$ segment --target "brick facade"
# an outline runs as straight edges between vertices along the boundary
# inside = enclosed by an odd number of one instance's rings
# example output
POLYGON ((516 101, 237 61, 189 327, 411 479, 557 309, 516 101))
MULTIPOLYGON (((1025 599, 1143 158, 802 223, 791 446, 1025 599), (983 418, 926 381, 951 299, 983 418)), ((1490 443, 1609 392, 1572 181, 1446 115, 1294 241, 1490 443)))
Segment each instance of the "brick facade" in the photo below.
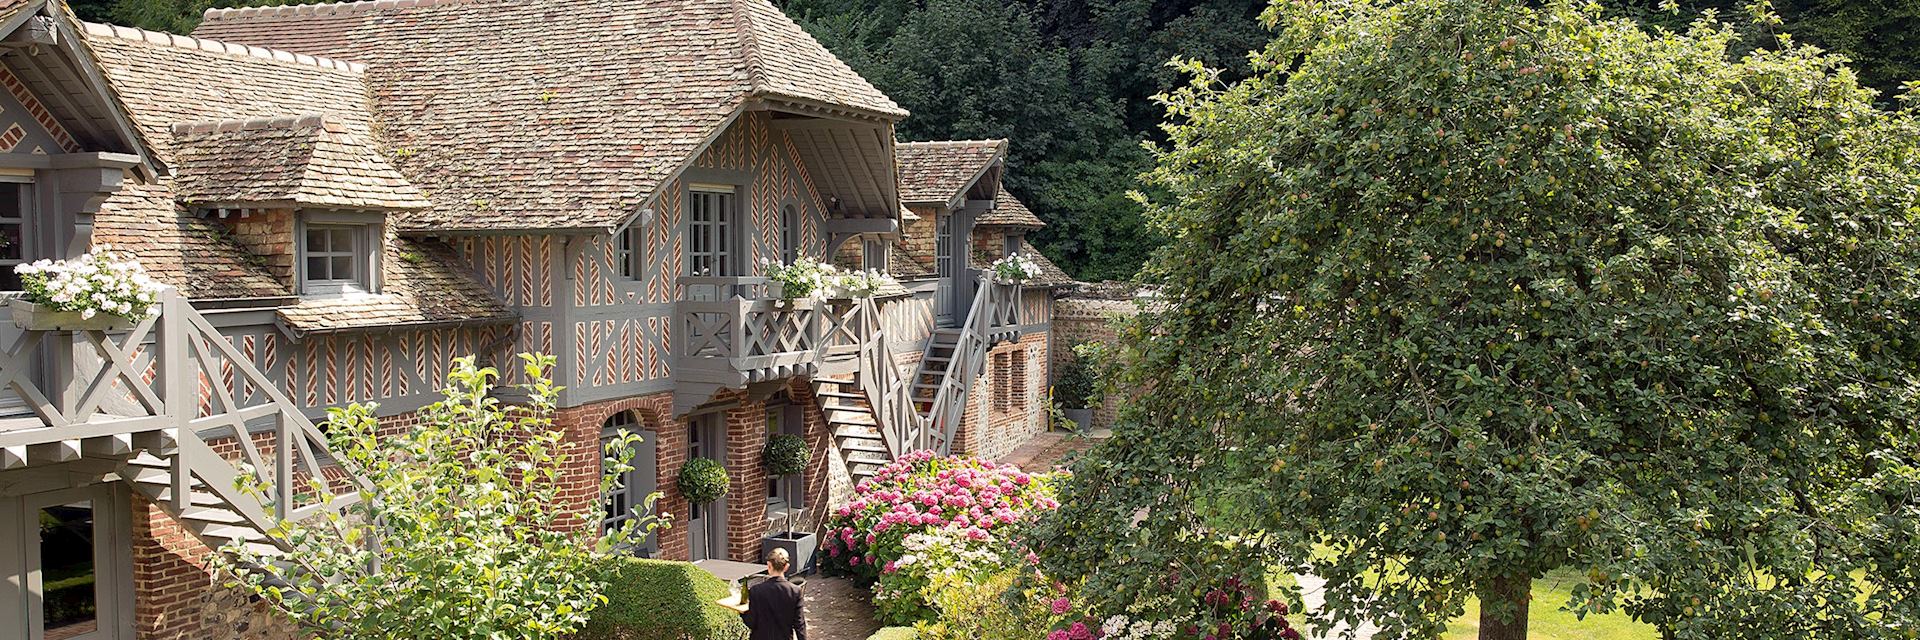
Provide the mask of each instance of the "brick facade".
POLYGON ((1049 352, 1049 334, 1042 332, 1028 333, 1019 340, 996 345, 989 351, 984 369, 968 399, 962 424, 956 436, 955 452, 987 459, 996 459, 1005 455, 1033 435, 1047 430, 1050 416, 1046 408, 1050 361, 1049 352))
POLYGON ((290 209, 264 209, 251 211, 243 216, 226 219, 226 227, 234 239, 251 254, 251 259, 258 260, 280 284, 290 287, 294 286, 295 259, 297 254, 294 233, 294 211, 290 209))

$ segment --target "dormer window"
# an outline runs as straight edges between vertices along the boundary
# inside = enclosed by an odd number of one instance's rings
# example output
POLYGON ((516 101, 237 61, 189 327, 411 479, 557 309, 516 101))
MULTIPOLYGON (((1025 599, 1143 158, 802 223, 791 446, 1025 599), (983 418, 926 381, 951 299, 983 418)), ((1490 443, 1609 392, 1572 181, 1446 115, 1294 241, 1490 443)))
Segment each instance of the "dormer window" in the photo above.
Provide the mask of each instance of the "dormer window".
POLYGON ((378 287, 378 249, 381 245, 380 214, 307 214, 303 219, 299 240, 300 294, 307 296, 322 296, 376 292, 378 287))

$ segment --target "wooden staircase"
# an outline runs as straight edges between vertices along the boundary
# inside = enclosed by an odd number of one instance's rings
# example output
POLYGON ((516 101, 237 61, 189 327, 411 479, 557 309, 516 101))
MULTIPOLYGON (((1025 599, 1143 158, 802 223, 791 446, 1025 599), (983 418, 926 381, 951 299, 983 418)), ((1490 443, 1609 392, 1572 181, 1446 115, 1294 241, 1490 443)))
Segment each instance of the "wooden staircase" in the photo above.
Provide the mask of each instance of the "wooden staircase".
POLYGON ((870 477, 900 454, 927 448, 943 455, 950 453, 972 385, 985 367, 986 354, 993 343, 1018 338, 1020 286, 992 283, 983 276, 968 315, 959 328, 938 329, 931 335, 919 361, 910 375, 900 375, 895 365, 896 360, 880 322, 880 306, 869 299, 860 301, 860 333, 864 336, 853 377, 816 376, 814 387, 841 455, 856 484, 870 477))
MULTIPOLYGON (((188 483, 188 507, 180 510, 167 509, 170 515, 188 532, 213 549, 222 549, 232 542, 242 545, 252 552, 265 557, 277 557, 283 552, 263 531, 247 524, 245 519, 232 504, 215 494, 197 478, 188 483)), ((163 457, 147 453, 129 459, 121 474, 134 490, 158 505, 174 505, 172 482, 172 455, 163 457)))
POLYGON ((871 405, 856 379, 844 378, 818 378, 813 381, 814 392, 823 410, 829 430, 855 484, 873 476, 892 459, 871 405))

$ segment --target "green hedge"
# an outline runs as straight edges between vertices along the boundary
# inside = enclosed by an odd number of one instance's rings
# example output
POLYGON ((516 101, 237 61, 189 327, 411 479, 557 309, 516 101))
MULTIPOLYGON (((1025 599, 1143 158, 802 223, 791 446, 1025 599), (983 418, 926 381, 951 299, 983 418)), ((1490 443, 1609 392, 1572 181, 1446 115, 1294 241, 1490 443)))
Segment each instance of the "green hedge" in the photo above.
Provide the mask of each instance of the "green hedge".
POLYGON ((918 630, 913 627, 896 626, 892 627, 884 627, 869 636, 867 640, 916 640, 919 634, 918 630))
POLYGON ((618 557, 603 569, 608 601, 593 612, 587 626, 575 637, 579 640, 744 640, 749 634, 736 613, 714 602, 730 595, 724 582, 688 563, 618 557))

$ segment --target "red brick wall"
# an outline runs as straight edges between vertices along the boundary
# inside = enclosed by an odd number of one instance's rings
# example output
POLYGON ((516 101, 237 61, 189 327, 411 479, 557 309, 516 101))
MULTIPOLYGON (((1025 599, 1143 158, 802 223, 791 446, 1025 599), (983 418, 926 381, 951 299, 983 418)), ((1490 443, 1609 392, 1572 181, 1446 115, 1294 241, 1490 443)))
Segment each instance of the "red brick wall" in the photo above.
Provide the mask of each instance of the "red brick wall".
POLYGON ((262 261, 270 273, 283 284, 292 286, 296 251, 294 233, 294 212, 289 209, 255 210, 245 217, 230 218, 226 220, 227 227, 239 243, 262 261))
MULTIPOLYGON (((1117 316, 1132 316, 1137 310, 1132 301, 1068 297, 1055 300, 1052 329, 1059 347, 1050 357, 1056 367, 1075 357, 1072 347, 1078 344, 1092 342, 1116 345, 1118 339, 1114 321, 1117 316)), ((1118 398, 1105 398, 1094 410, 1090 427, 1095 428, 1110 428, 1118 412, 1118 398)))
POLYGON ((955 451, 977 457, 991 459, 1002 457, 1033 435, 1047 430, 1049 415, 1046 410, 1049 357, 1049 341, 1047 332, 1032 332, 1017 341, 998 344, 988 352, 986 364, 969 397, 961 428, 956 435, 955 451), (1024 360, 1024 375, 1017 379, 1006 366, 1007 360, 1014 358, 1024 360))

